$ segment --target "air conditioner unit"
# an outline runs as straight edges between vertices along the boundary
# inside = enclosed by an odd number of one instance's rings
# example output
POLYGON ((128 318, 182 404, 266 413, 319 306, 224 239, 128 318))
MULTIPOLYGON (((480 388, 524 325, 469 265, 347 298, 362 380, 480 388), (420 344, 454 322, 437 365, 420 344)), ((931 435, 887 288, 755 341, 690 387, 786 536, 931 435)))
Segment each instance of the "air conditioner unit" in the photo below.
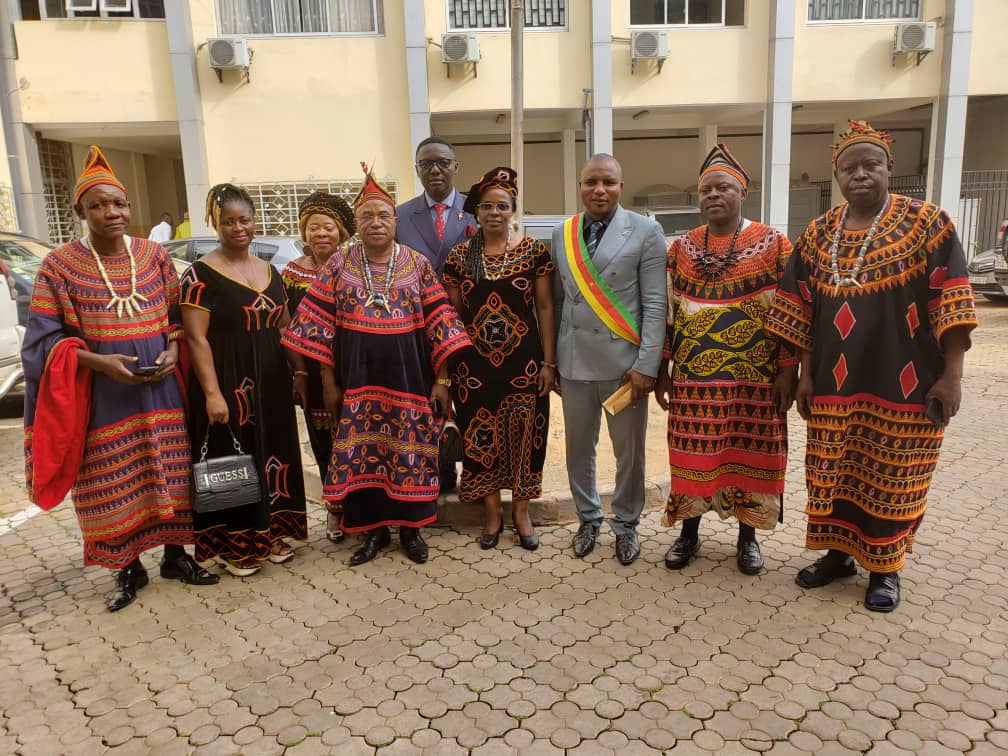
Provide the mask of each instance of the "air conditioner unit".
POLYGON ((910 22, 896 25, 894 52, 920 53, 934 51, 936 40, 936 22, 910 22))
POLYGON ((108 12, 117 12, 124 13, 132 11, 132 0, 101 0, 101 6, 103 11, 108 12))
POLYGON ((631 41, 631 56, 633 60, 653 60, 664 61, 668 56, 668 42, 667 33, 663 31, 642 30, 632 32, 631 41))
POLYGON ((93 12, 98 10, 98 0, 65 0, 65 8, 67 12, 75 11, 80 12, 82 11, 93 12))
POLYGON ((238 37, 219 37, 208 39, 207 43, 209 62, 211 67, 218 70, 227 69, 248 69, 251 59, 250 52, 245 39, 238 37))
POLYGON ((441 38, 442 58, 443 63, 476 63, 480 61, 479 39, 477 33, 467 32, 465 33, 444 33, 441 38))

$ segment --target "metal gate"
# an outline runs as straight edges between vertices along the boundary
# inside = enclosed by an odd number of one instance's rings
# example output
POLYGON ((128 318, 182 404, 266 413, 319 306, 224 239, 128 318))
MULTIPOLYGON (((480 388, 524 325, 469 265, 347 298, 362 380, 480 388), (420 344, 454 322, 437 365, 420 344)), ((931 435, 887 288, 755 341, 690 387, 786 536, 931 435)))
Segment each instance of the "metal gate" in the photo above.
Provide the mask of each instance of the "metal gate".
POLYGON ((962 173, 958 229, 968 261, 977 254, 997 246, 999 229, 1003 219, 1008 218, 1008 169, 967 171, 962 173))

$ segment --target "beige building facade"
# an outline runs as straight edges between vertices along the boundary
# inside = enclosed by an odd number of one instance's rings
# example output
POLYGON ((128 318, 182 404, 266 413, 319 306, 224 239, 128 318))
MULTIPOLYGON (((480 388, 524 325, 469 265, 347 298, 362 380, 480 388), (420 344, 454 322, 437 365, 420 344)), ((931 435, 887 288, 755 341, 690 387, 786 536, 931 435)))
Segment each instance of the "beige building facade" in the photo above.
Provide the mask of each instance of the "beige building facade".
MULTIPOLYGON (((56 243, 78 232, 68 198, 87 143, 101 144, 131 193, 134 233, 146 233, 162 213, 190 213, 194 233, 203 232, 203 197, 211 184, 228 180, 248 187, 260 203, 263 233, 292 233, 297 202, 316 186, 352 193, 367 160, 403 200, 417 192, 412 153, 419 139, 437 133, 456 144, 463 186, 494 165, 510 163, 510 0, 0 0, 4 143, 9 160, 0 166, 0 222, 56 243), (220 67, 227 47, 248 67, 220 67)), ((1008 147, 1001 135, 1008 116, 1007 2, 996 0, 524 0, 524 208, 529 213, 556 214, 577 210, 577 174, 589 151, 610 151, 625 165, 625 205, 691 204, 699 160, 715 141, 726 141, 754 176, 754 191, 746 211, 793 233, 837 196, 830 183, 829 146, 848 118, 866 118, 894 132, 898 187, 938 201, 954 214, 984 212, 968 221, 979 244, 993 218, 1008 212, 993 195, 961 205, 970 172, 989 171, 1008 180, 1008 147), (894 42, 902 33, 915 50, 898 51, 894 42)))

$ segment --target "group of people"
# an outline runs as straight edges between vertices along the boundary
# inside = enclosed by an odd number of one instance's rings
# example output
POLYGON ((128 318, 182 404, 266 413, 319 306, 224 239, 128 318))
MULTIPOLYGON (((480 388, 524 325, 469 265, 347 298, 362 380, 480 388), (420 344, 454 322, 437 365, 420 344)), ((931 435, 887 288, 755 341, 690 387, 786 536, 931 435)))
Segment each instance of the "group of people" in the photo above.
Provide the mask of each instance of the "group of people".
POLYGON ((75 191, 75 210, 88 226, 87 236, 51 251, 40 268, 25 340, 27 481, 34 502, 51 508, 71 489, 83 535, 85 562, 118 570, 108 610, 126 607, 148 581, 139 553, 163 544, 162 576, 200 585, 218 581, 205 565, 214 558, 239 577, 295 557, 289 541, 307 539, 304 485, 294 406, 302 407, 327 509, 326 536, 364 535, 349 564, 366 564, 391 542, 393 526, 408 558, 422 564, 429 554, 420 529, 436 520, 438 495, 457 486, 460 500, 485 509, 479 547, 494 549, 505 526, 501 491, 511 491, 513 528, 523 549, 539 547, 528 504, 541 494, 552 390, 562 398, 569 483, 580 522, 571 547, 578 558, 593 551, 604 519, 594 470, 601 417, 605 415, 617 462, 611 521, 617 560, 630 565, 641 552, 636 530, 644 504, 644 454, 650 396, 668 413, 670 491, 663 522, 682 526, 664 561, 670 570, 686 566, 700 551, 700 517, 709 510, 738 520, 738 569, 752 575, 764 568, 756 533, 782 521, 788 410, 795 401, 807 425, 808 546, 828 553, 795 577, 807 589, 868 569, 867 608, 891 612, 900 602, 899 573, 922 517, 944 427, 959 408, 963 357, 976 319, 961 246, 947 213, 927 202, 888 193, 893 151, 889 134, 853 120, 833 149, 834 172, 846 202, 812 222, 793 247, 778 231, 741 215, 750 177, 724 144, 715 146, 699 170, 698 196, 705 223, 667 245, 657 222, 621 207, 622 167, 611 155, 590 157, 579 178, 584 210, 554 229, 551 249, 515 229, 517 174, 509 167, 492 168, 463 195, 454 185, 458 162, 451 144, 436 136, 422 141, 415 156, 423 193, 399 207, 364 164, 364 183, 354 202, 316 191, 299 207, 304 256, 278 272, 250 253, 257 213, 247 192, 228 183, 212 187, 206 215, 220 245, 178 277, 161 245, 127 236, 129 208, 125 190, 97 148, 92 148, 75 191), (192 462, 245 450, 255 461, 262 495, 256 504, 194 513, 191 498, 192 462), (446 451, 446 421, 454 417, 462 451, 461 478, 446 451))

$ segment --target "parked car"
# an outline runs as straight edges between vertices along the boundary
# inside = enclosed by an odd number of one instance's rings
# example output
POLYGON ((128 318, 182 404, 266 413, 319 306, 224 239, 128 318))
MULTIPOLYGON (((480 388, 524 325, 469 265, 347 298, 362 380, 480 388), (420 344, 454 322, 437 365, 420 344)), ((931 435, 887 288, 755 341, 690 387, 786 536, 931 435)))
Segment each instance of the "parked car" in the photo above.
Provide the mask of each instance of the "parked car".
POLYGON ((16 233, 0 232, 0 263, 3 267, 3 273, 16 303, 18 322, 22 327, 26 325, 31 298, 37 273, 42 260, 51 249, 50 245, 31 237, 16 233))
MULTIPOLYGON (((250 245, 249 249, 252 254, 271 263, 278 271, 282 271, 288 262, 303 255, 303 244, 297 236, 263 236, 254 238, 250 245)), ((193 262, 207 254, 217 247, 219 243, 215 236, 202 236, 167 241, 163 245, 175 261, 176 268, 180 274, 193 262)))
POLYGON ((18 323, 17 291, 11 280, 6 264, 0 262, 0 398, 4 397, 19 383, 23 380, 23 371, 20 358, 20 351, 25 328, 18 323))
POLYGON ((1000 246, 979 253, 970 261, 967 268, 970 282, 975 294, 981 294, 992 302, 1003 303, 1008 303, 1008 219, 1000 225, 999 234, 1000 246))

